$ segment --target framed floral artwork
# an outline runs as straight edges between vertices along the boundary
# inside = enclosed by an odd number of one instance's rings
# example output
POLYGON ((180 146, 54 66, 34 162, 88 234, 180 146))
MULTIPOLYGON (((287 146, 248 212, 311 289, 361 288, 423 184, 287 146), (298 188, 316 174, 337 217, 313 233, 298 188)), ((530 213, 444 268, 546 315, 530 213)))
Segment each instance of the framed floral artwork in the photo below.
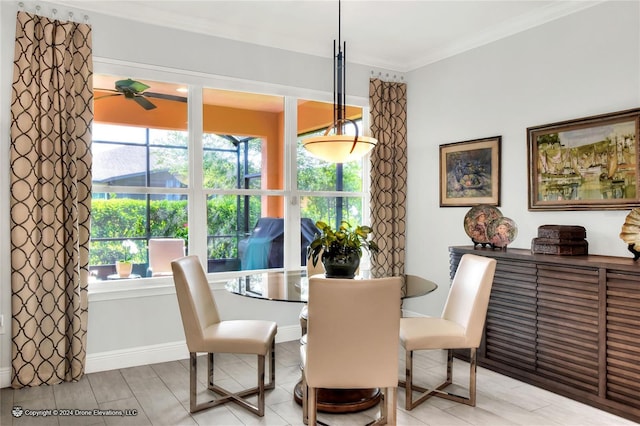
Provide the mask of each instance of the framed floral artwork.
POLYGON ((482 204, 500 206, 500 162, 501 136, 492 137, 440 145, 440 207, 473 206, 482 204))

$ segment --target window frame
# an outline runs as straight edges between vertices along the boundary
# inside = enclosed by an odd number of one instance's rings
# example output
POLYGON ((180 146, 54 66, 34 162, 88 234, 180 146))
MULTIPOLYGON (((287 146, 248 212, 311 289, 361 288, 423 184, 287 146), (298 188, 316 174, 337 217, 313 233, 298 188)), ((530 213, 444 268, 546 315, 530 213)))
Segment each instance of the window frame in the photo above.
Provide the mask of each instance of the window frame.
MULTIPOLYGON (((102 58, 94 57, 94 74, 126 75, 133 79, 175 82, 188 85, 188 116, 189 186, 186 190, 188 202, 189 232, 193 235, 203 235, 207 230, 206 203, 208 195, 279 196, 284 198, 285 240, 283 270, 301 269, 299 252, 300 238, 299 228, 300 216, 299 199, 305 196, 328 197, 346 196, 351 197, 361 197, 363 201, 363 217, 369 214, 369 154, 362 161, 362 192, 318 191, 298 191, 296 182, 297 106, 298 99, 307 99, 332 103, 332 94, 310 89, 225 77, 212 74, 184 71, 102 58), (284 188, 275 190, 237 189, 217 189, 203 188, 203 146, 202 142, 203 128, 202 92, 205 87, 233 91, 262 93, 283 97, 284 101, 284 188)), ((172 277, 147 277, 140 279, 93 282, 89 285, 90 300, 108 300, 121 298, 154 296, 174 293, 174 286, 172 277)), ((94 185, 91 192, 110 192, 170 194, 185 194, 185 189, 167 188, 94 185)), ((247 270, 207 273, 210 282, 215 283, 214 288, 223 288, 226 281, 231 278, 246 275, 247 270)), ((369 114, 368 97, 347 97, 347 103, 362 108, 362 128, 369 128, 369 114)), ((189 238, 188 253, 207 259, 207 239, 189 238)))

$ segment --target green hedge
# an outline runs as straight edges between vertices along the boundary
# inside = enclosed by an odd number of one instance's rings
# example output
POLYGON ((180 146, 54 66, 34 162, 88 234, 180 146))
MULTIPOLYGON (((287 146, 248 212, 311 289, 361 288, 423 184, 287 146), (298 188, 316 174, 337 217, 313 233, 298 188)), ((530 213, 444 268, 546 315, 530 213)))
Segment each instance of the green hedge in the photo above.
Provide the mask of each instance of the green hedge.
MULTIPOLYGON (((113 264, 125 256, 125 248, 121 243, 128 238, 135 241, 139 252, 133 255, 133 263, 147 263, 147 255, 146 246, 148 238, 157 237, 183 237, 188 244, 187 200, 149 200, 149 220, 147 225, 147 201, 124 198, 114 198, 112 199, 93 199, 92 206, 90 265, 100 265, 113 264)), ((235 197, 221 197, 208 201, 208 212, 216 212, 209 215, 208 235, 222 235, 230 237, 209 241, 209 258, 237 257, 237 238, 236 234, 237 220, 235 197)))
MULTIPOLYGON (((125 248, 121 243, 128 238, 137 243, 138 253, 131 258, 135 264, 147 264, 147 240, 153 237, 172 237, 184 238, 188 244, 188 233, 187 200, 149 200, 149 221, 147 225, 147 199, 111 198, 109 199, 93 199, 92 207, 90 266, 111 265, 125 256, 125 248)), ((243 230, 239 230, 238 217, 243 217, 243 211, 238 212, 239 206, 237 195, 224 195, 210 198, 207 203, 208 228, 207 233, 207 254, 209 259, 238 258, 238 242, 247 236, 243 230)), ((305 197, 302 216, 316 220, 333 221, 336 216, 335 197, 305 197)), ((352 198, 345 197, 343 209, 343 219, 353 224, 360 224, 361 217, 360 206, 361 201, 358 197, 352 198)), ((251 196, 249 213, 250 233, 261 213, 260 197, 251 196)))

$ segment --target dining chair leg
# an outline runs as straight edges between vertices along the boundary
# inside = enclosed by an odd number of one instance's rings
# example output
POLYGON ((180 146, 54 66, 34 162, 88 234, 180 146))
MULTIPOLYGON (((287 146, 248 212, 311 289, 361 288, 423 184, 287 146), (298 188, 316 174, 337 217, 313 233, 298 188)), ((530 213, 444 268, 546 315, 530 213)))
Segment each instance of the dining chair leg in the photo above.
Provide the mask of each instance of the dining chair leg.
POLYGON ((388 387, 385 393, 385 412, 386 422, 388 425, 395 426, 396 424, 397 399, 397 387, 388 387))
POLYGON ((256 387, 248 389, 235 393, 229 391, 219 386, 214 383, 214 353, 207 353, 207 364, 208 362, 207 374, 208 390, 220 394, 219 398, 198 404, 197 401, 197 353, 190 353, 190 412, 193 413, 231 401, 237 404, 260 417, 264 417, 265 405, 265 390, 275 387, 274 368, 275 361, 272 357, 271 366, 272 370, 271 375, 272 379, 268 386, 265 383, 265 373, 266 355, 257 355, 258 370, 257 377, 258 382, 256 387), (256 394, 258 400, 257 405, 248 402, 245 398, 256 394))
POLYGON ((197 405, 197 400, 196 402, 197 394, 196 386, 197 382, 197 354, 192 352, 190 354, 190 362, 189 360, 190 368, 190 410, 192 413, 196 411, 197 405))
POLYGON ((405 358, 406 367, 405 382, 399 382, 399 386, 404 386, 406 391, 405 406, 405 410, 411 410, 432 396, 435 396, 472 406, 476 406, 477 348, 470 348, 470 357, 469 361, 470 367, 469 373, 470 377, 469 379, 468 396, 462 396, 444 391, 444 389, 453 383, 453 350, 447 350, 446 374, 446 380, 433 388, 429 389, 413 384, 413 351, 406 351, 405 358), (413 392, 421 392, 417 399, 413 399, 413 392))
POLYGON ((406 364, 405 378, 404 382, 400 381, 399 385, 405 387, 405 410, 411 410, 435 394, 436 392, 447 384, 446 382, 435 389, 428 389, 421 386, 418 386, 413 383, 413 351, 405 351, 405 366, 406 364), (414 391, 422 393, 414 401, 413 396, 414 391))
MULTIPOLYGON (((386 425, 386 421, 388 413, 388 405, 389 397, 390 397, 388 388, 384 388, 380 390, 382 394, 382 396, 380 404, 380 415, 379 419, 381 419, 384 425, 385 423, 386 425)), ((375 423, 380 423, 380 421, 379 421, 375 423)))
POLYGON ((260 417, 264 416, 265 404, 265 356, 262 355, 258 355, 258 403, 257 410, 260 417))
MULTIPOLYGON (((397 387, 387 387, 385 388, 381 388, 382 398, 379 404, 379 416, 374 420, 366 424, 366 426, 389 425, 396 426, 397 398, 397 387)), ((325 424, 320 422, 321 426, 325 424)))
POLYGON ((306 379, 303 372, 302 377, 302 406, 303 422, 306 426, 308 423, 308 387, 306 381, 306 379))
POLYGON ((207 356, 207 371, 208 389, 210 389, 211 390, 214 385, 214 354, 212 353, 208 353, 207 356))
MULTIPOLYGON (((449 400, 471 406, 476 406, 476 384, 477 362, 477 348, 470 348, 469 369, 469 379, 468 396, 463 396, 452 393, 442 391, 434 395, 449 400)), ((452 372, 453 368, 453 350, 449 349, 447 357, 447 380, 436 389, 440 390, 447 386, 453 382, 452 372)))
POLYGON ((317 408, 316 393, 316 389, 312 387, 307 387, 307 403, 308 425, 315 426, 317 422, 317 408))
POLYGON ((405 353, 405 408, 407 410, 412 410, 412 397, 413 391, 412 387, 413 375, 413 351, 406 350, 405 353))
POLYGON ((469 404, 467 404, 475 407, 476 403, 476 388, 477 366, 477 348, 471 348, 470 351, 470 373, 469 371, 470 376, 469 395, 469 404))
POLYGON ((445 382, 447 385, 453 383, 453 350, 448 348, 447 353, 447 361, 446 378, 446 382, 445 382))
POLYGON ((276 367, 275 348, 275 338, 272 340, 270 354, 271 355, 270 360, 270 378, 269 382, 266 386, 265 389, 269 390, 270 389, 274 389, 275 387, 276 378, 275 371, 276 367))

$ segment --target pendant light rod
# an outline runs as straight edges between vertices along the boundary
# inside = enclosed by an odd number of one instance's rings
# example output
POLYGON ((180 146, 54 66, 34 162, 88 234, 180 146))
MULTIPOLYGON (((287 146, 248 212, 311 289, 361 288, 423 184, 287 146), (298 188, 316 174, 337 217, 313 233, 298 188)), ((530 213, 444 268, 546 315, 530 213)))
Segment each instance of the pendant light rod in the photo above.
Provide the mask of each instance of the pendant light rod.
POLYGON ((306 138, 302 143, 307 150, 317 157, 327 161, 339 164, 358 159, 370 151, 377 143, 377 139, 367 136, 360 136, 357 122, 346 117, 346 42, 342 42, 341 33, 341 1, 338 0, 338 40, 334 39, 333 51, 334 55, 333 60, 333 122, 326 130, 325 135, 306 138), (355 129, 355 136, 349 136, 345 135, 344 127, 349 124, 353 125, 355 129), (332 130, 336 133, 330 134, 332 130))
POLYGON ((334 103, 335 107, 334 112, 334 121, 337 134, 343 134, 342 120, 346 119, 346 42, 343 43, 341 37, 341 1, 339 0, 338 3, 338 36, 337 47, 334 39, 334 103))
POLYGON ((338 42, 340 45, 341 41, 341 0, 338 0, 338 42))

